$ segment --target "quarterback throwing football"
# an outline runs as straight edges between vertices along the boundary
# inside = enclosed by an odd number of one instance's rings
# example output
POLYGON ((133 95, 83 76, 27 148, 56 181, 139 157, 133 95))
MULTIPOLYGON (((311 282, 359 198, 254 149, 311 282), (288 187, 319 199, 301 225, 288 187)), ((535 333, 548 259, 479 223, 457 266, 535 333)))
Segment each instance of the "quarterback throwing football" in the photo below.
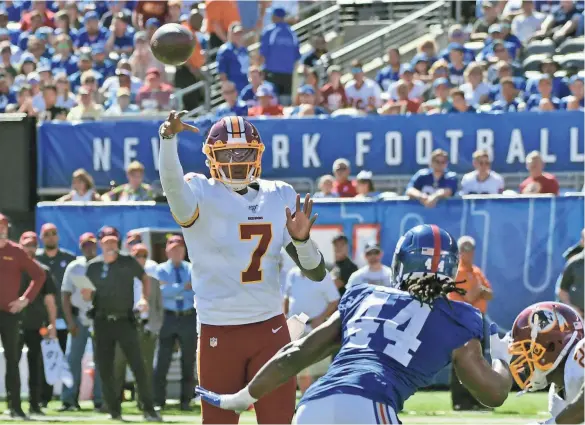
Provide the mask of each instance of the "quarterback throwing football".
MULTIPOLYGON (((317 217, 311 214, 312 201, 307 194, 302 211, 299 196, 288 183, 260 179, 262 156, 265 147, 256 128, 242 117, 224 117, 211 127, 203 145, 211 178, 193 173, 185 175, 179 160, 176 135, 183 131, 199 132, 196 128, 181 121, 182 114, 173 111, 159 129, 161 144, 159 160, 160 179, 174 218, 182 228, 192 265, 192 282, 201 329, 199 337, 198 362, 200 385, 218 393, 232 393, 242 388, 277 351, 290 342, 279 284, 279 267, 280 251, 283 246, 306 277, 321 282, 326 272, 323 257, 310 237, 310 230, 317 217)), ((292 380, 256 403, 255 407, 258 423, 290 423, 294 413, 296 383, 292 380)), ((240 415, 203 402, 202 411, 203 423, 237 423, 240 415)))

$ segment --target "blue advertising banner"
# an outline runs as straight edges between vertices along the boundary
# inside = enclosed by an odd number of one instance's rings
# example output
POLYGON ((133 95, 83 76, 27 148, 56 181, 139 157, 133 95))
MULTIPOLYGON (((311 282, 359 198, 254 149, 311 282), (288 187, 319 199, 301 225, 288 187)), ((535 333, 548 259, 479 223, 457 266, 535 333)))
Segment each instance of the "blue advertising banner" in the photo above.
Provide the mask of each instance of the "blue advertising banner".
MULTIPOLYGON (((412 201, 356 202, 316 202, 314 209, 320 216, 311 235, 316 240, 328 261, 333 261, 331 238, 342 231, 350 238, 356 262, 363 260, 362 250, 365 243, 378 238, 385 253, 383 262, 390 264, 396 242, 405 231, 421 223, 434 223, 446 229, 455 237, 470 235, 477 241, 475 263, 484 270, 494 289, 495 299, 490 303, 489 314, 502 326, 510 326, 519 310, 532 303, 554 298, 554 285, 564 265, 562 253, 579 240, 580 231, 584 226, 584 205, 582 196, 536 197, 476 199, 470 198, 445 201, 432 210, 412 201)), ((37 232, 43 223, 52 222, 59 228, 62 247, 78 252, 77 243, 79 235, 87 231, 96 232, 103 224, 113 225, 124 233, 132 229, 148 227, 180 230, 172 218, 167 205, 106 205, 78 206, 70 204, 41 203, 37 208, 37 232)))
MULTIPOLYGON (((499 172, 525 172, 524 159, 530 151, 539 150, 546 162, 548 171, 582 171, 585 157, 584 148, 583 113, 575 111, 559 111, 554 113, 529 112, 499 115, 485 114, 458 114, 427 116, 389 116, 294 119, 257 119, 253 121, 258 128, 267 148, 263 160, 263 177, 272 178, 318 177, 330 173, 333 161, 341 156, 350 160, 354 173, 366 168, 378 175, 411 175, 429 163, 430 154, 433 149, 442 148, 450 153, 451 170, 463 173, 472 170, 471 157, 476 149, 486 149, 493 154, 495 170, 499 172)), ((92 174, 98 187, 108 187, 111 180, 121 183, 125 181, 125 168, 133 160, 139 160, 146 165, 146 181, 158 181, 159 121, 107 121, 79 123, 44 123, 39 126, 38 149, 38 188, 62 188, 71 186, 71 173, 78 168, 84 168, 92 174)), ((205 158, 201 150, 203 136, 212 124, 207 118, 195 122, 202 129, 199 135, 191 133, 180 136, 179 152, 185 171, 206 172, 205 158)))

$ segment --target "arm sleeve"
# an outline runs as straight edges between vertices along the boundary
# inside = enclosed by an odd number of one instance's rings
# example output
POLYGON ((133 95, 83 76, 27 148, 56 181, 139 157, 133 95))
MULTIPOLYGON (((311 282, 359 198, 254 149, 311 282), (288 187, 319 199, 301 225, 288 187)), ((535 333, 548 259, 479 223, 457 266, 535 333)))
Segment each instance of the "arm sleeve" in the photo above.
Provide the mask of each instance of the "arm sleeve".
POLYGON ((174 218, 181 227, 190 227, 195 222, 199 215, 198 201, 197 197, 183 176, 183 170, 179 160, 178 151, 178 142, 176 137, 170 140, 160 140, 159 169, 160 177, 162 186, 168 201, 174 218))
POLYGON ((33 301, 39 292, 41 288, 45 282, 47 275, 40 265, 30 258, 26 254, 23 250, 19 250, 21 265, 24 271, 31 277, 31 281, 28 287, 22 296, 26 298, 30 301, 33 301))

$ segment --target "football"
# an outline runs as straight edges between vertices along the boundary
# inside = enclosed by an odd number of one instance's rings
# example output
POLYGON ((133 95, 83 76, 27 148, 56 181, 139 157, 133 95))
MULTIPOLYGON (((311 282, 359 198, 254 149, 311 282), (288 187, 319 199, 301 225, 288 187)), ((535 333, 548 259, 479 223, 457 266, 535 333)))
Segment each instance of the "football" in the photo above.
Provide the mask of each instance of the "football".
POLYGON ((150 44, 153 55, 161 62, 168 65, 172 65, 176 66, 185 63, 191 55, 194 49, 195 44, 193 34, 184 26, 174 23, 170 23, 162 26, 153 34, 150 44))

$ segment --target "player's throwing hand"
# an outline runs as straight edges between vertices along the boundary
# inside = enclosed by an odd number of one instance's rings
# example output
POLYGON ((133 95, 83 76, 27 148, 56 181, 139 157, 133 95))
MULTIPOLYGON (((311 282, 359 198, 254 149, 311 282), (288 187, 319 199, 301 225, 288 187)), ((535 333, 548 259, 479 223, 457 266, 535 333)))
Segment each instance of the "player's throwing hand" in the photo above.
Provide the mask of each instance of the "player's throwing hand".
POLYGON ((166 137, 170 137, 181 132, 185 131, 189 131, 197 133, 200 132, 198 128, 189 124, 182 122, 181 118, 189 112, 186 111, 177 112, 173 110, 170 113, 166 121, 162 125, 161 130, 161 134, 166 137))
POLYGON ((300 194, 297 194, 296 201, 296 211, 293 217, 290 208, 286 207, 286 213, 287 219, 286 226, 291 238, 297 241, 305 241, 309 239, 311 228, 318 216, 317 213, 311 217, 313 202, 309 194, 306 195, 304 205, 304 209, 301 210, 300 194))

